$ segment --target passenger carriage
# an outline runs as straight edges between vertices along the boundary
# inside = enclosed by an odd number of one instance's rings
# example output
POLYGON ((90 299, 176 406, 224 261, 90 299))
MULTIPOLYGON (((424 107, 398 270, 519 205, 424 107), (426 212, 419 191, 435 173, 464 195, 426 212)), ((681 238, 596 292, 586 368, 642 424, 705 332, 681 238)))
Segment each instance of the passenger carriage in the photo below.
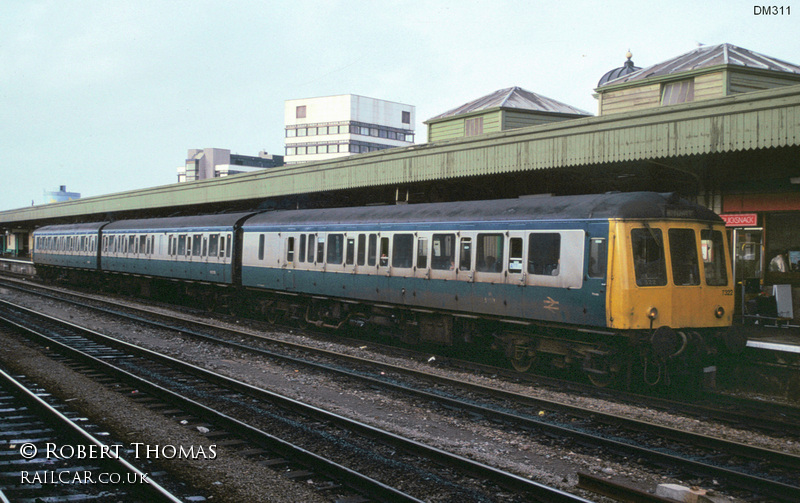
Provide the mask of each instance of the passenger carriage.
POLYGON ((680 360, 695 368, 719 351, 741 347, 741 338, 725 329, 731 325, 733 295, 723 222, 709 210, 668 195, 649 193, 619 193, 599 195, 558 197, 538 196, 506 200, 271 212, 255 215, 243 224, 242 286, 284 295, 263 305, 271 317, 277 312, 317 325, 337 327, 347 322, 370 323, 394 328, 403 339, 451 344, 459 340, 489 335, 520 370, 527 370, 539 355, 562 365, 577 364, 600 384, 643 360, 650 367, 652 384, 664 379, 667 364, 680 360))
POLYGON ((230 285, 234 284, 236 246, 235 239, 237 227, 240 221, 253 213, 235 213, 229 214, 130 220, 123 220, 109 224, 102 230, 102 267, 105 272, 164 278, 182 281, 230 285))
POLYGON ((95 271, 99 268, 98 241, 99 230, 109 222, 93 222, 89 223, 66 224, 46 226, 36 230, 33 240, 32 259, 36 265, 39 273, 44 276, 48 276, 72 270, 95 271))

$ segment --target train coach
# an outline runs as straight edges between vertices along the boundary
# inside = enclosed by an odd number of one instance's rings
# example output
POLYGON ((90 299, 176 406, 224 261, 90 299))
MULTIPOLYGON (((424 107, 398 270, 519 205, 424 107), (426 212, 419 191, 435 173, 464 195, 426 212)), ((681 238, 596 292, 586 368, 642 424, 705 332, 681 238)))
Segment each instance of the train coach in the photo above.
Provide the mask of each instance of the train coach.
POLYGON ((37 273, 44 278, 50 278, 64 271, 97 271, 99 267, 98 240, 99 230, 109 222, 94 222, 90 223, 69 224, 46 226, 35 231, 33 241, 32 258, 36 265, 37 273))
POLYGON ((255 215, 243 223, 242 287, 291 294, 262 300, 265 314, 298 317, 314 325, 336 327, 348 322, 388 327, 407 340, 450 344, 474 339, 503 350, 517 370, 526 371, 537 361, 578 366, 597 384, 604 385, 635 373, 650 384, 666 383, 674 373, 694 373, 713 364, 716 354, 740 350, 744 340, 731 326, 734 299, 723 221, 711 211, 669 195, 650 193, 618 193, 591 196, 533 197, 505 200, 274 212, 255 215))
POLYGON ((100 258, 103 272, 142 276, 148 278, 163 278, 185 282, 218 284, 233 286, 238 270, 235 259, 238 251, 235 239, 240 222, 253 213, 234 213, 228 214, 129 220, 116 221, 102 228, 100 258))
POLYGON ((218 281, 243 305, 274 322, 283 317, 304 324, 337 328, 348 325, 377 327, 405 341, 445 344, 475 343, 503 351, 517 370, 526 371, 535 364, 577 367, 599 386, 634 376, 651 385, 668 384, 675 375, 693 376, 714 366, 718 355, 741 350, 744 340, 731 326, 734 298, 724 224, 714 212, 664 193, 618 193, 580 196, 535 196, 503 200, 286 211, 115 222, 98 228, 98 270, 203 283, 218 281), (222 266, 212 279, 210 270, 222 266))

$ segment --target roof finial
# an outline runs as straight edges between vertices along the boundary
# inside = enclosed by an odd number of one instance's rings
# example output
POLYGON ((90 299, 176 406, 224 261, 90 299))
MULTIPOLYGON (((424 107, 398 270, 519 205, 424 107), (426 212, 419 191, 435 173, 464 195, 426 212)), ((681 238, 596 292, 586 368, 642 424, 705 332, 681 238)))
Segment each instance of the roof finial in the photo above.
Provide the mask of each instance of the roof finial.
POLYGON ((631 58, 632 58, 632 54, 629 48, 626 54, 627 60, 624 64, 623 66, 632 69, 634 68, 634 64, 631 58))

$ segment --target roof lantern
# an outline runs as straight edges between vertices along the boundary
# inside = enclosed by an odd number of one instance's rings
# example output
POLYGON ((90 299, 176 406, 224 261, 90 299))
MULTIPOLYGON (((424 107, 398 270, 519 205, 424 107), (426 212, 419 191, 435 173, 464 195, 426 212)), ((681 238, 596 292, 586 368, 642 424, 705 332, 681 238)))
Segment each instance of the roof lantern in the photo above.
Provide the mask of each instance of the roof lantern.
POLYGON ((631 59, 632 58, 632 54, 629 49, 626 54, 627 60, 622 67, 611 70, 602 76, 598 83, 597 87, 600 87, 611 81, 641 69, 640 67, 636 67, 631 59))

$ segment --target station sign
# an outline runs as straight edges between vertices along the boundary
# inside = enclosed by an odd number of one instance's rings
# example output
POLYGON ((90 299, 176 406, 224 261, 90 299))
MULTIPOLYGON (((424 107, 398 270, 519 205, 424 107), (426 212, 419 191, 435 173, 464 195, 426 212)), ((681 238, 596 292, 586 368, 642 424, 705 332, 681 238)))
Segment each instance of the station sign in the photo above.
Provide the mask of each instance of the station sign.
POLYGON ((719 216, 725 221, 727 227, 752 227, 757 226, 757 213, 747 213, 745 214, 724 214, 719 216))

